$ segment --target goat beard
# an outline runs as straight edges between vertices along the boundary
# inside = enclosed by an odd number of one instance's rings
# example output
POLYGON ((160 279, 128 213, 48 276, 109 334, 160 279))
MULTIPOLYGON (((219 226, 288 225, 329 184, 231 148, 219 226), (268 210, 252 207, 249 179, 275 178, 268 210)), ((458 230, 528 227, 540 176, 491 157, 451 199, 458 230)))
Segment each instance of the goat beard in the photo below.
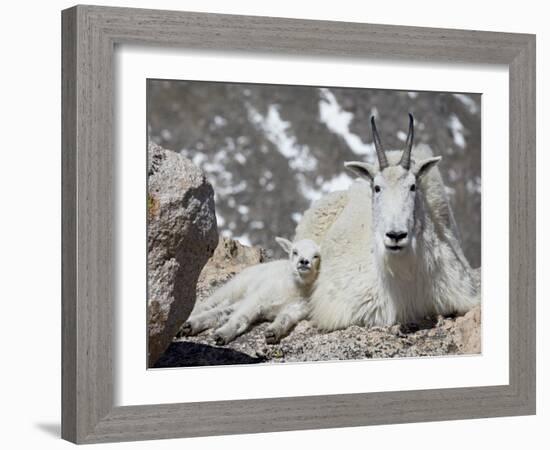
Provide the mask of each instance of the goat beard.
POLYGON ((405 281, 414 281, 416 273, 416 240, 412 239, 408 246, 397 253, 393 253, 387 250, 384 244, 382 243, 378 245, 378 253, 382 255, 381 261, 383 270, 385 270, 391 277, 405 281))

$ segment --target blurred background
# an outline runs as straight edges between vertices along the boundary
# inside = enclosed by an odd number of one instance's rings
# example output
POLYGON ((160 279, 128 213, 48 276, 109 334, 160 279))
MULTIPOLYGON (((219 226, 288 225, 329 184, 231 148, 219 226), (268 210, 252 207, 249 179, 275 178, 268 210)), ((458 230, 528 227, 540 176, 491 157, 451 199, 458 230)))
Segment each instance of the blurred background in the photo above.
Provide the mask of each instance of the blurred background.
POLYGON ((370 116, 375 113, 383 144, 388 149, 403 147, 408 126, 408 111, 415 116, 415 143, 424 143, 430 146, 434 154, 445 157, 439 166, 446 185, 466 256, 474 268, 481 264, 481 95, 346 88, 245 84, 187 81, 148 80, 148 135, 151 140, 190 159, 205 172, 214 189, 219 233, 248 245, 260 245, 277 257, 283 256, 274 239, 275 235, 292 238, 296 225, 311 202, 332 191, 346 189, 353 180, 342 164, 350 160, 375 161, 375 154, 370 127, 370 116))

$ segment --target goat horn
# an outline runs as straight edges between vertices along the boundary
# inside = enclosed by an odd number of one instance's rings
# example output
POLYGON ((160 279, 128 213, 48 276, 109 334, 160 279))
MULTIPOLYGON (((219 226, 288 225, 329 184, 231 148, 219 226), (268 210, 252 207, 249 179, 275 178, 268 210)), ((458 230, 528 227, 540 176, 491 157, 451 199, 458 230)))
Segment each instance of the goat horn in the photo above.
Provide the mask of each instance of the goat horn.
POLYGON ((388 163, 386 155, 381 143, 380 137, 377 130, 374 115, 371 118, 371 123, 374 143, 378 159, 380 172, 387 167, 388 167, 388 163))
POLYGON ((409 112, 409 129, 405 147, 399 164, 408 171, 410 169, 411 159, 411 153, 413 144, 414 136, 414 120, 413 115, 409 112))

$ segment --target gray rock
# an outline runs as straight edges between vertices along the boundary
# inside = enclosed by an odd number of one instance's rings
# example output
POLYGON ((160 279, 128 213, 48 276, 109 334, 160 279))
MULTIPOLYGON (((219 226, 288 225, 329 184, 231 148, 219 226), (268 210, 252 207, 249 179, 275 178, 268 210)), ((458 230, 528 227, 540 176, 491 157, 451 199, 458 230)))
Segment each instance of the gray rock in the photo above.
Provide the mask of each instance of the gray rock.
POLYGON ((150 143, 148 155, 148 194, 147 203, 148 225, 147 238, 148 260, 148 362, 151 367, 166 349, 181 325, 188 317, 196 301, 196 285, 200 272, 216 247, 218 241, 213 188, 206 180, 201 170, 179 154, 150 143))

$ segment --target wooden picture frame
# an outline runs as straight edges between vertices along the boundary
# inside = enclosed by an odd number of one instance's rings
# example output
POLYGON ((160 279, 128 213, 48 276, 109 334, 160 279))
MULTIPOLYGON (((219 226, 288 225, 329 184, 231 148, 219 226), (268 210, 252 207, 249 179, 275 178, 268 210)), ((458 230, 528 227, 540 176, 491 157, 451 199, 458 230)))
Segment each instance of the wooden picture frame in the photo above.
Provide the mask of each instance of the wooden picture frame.
POLYGON ((62 438, 78 443, 87 443, 261 432, 534 414, 535 408, 535 35, 381 25, 88 6, 76 6, 62 12, 62 235, 62 438), (377 58, 417 61, 507 65, 509 70, 510 215, 509 344, 509 385, 352 394, 115 407, 113 391, 113 315, 115 264, 113 260, 114 220, 114 98, 113 55, 116 44, 141 44, 198 49, 253 51, 267 54, 318 55, 334 57, 377 58))

